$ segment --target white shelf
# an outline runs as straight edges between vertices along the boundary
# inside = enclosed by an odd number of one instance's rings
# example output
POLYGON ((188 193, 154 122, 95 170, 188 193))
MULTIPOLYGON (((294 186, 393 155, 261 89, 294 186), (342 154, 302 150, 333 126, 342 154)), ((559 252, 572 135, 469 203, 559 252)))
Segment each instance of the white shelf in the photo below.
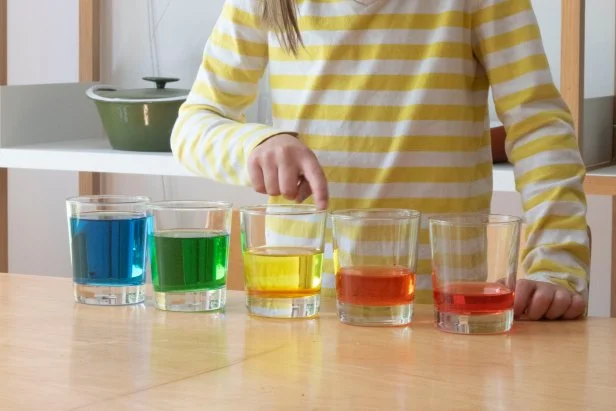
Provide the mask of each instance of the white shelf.
POLYGON ((588 172, 588 175, 592 176, 603 177, 616 177, 616 166, 609 166, 601 168, 588 172))
MULTIPOLYGON (((178 163, 170 153, 150 153, 118 151, 111 148, 105 136, 95 105, 86 98, 85 94, 88 84, 57 84, 53 85, 13 86, 0 86, 0 167, 32 169, 174 176, 192 176, 192 174, 178 163)), ((497 192, 516 192, 513 168, 510 164, 498 164, 494 166, 493 181, 493 190, 497 192)), ((597 170, 588 174, 616 176, 616 166, 597 170)), ((499 126, 500 122, 493 122, 492 127, 499 126)))
POLYGON ((498 192, 516 192, 515 183, 514 173, 512 165, 508 163, 504 163, 500 164, 495 164, 493 168, 493 191, 498 192))
POLYGON ((73 84, 55 84, 0 87, 0 167, 11 168, 132 174, 177 176, 188 176, 192 175, 174 159, 171 153, 154 153, 119 151, 112 149, 105 135, 95 104, 86 97, 86 91, 91 85, 75 83, 73 84))
POLYGON ((29 169, 112 173, 173 176, 191 176, 192 174, 180 165, 170 153, 151 153, 133 152, 113 150, 106 139, 91 139, 20 146, 0 149, 0 167, 29 169))
MULTIPOLYGON (((171 153, 151 153, 129 152, 113 150, 107 141, 102 139, 92 139, 29 145, 0 149, 0 167, 11 168, 70 171, 95 172, 129 174, 178 176, 193 176, 190 172, 181 166, 174 158, 171 153)), ((512 166, 507 164, 497 164, 494 168, 494 191, 515 191, 515 186, 512 166)))
MULTIPOLYGON (((7 168, 107 173, 176 176, 194 176, 177 162, 171 153, 134 152, 113 150, 106 139, 72 140, 70 141, 27 145, 5 148, 0 148, 0 167, 7 168)), ((513 165, 506 163, 494 164, 493 175, 493 191, 498 192, 516 192, 513 165)), ((588 172, 588 176, 595 176, 616 177, 616 166, 610 166, 588 172)))
MULTIPOLYGON (((88 84, 55 84, 51 85, 11 86, 0 86, 0 167, 30 169, 174 176, 192 176, 192 174, 178 163, 170 153, 153 153, 118 151, 111 148, 105 136, 95 105, 86 98, 85 94, 88 84)), ((509 163, 494 165, 493 182, 493 190, 497 192, 516 192, 513 168, 509 163)), ((616 165, 592 171, 588 175, 616 177, 616 165)), ((495 122, 491 126, 497 126, 501 123, 495 122)))

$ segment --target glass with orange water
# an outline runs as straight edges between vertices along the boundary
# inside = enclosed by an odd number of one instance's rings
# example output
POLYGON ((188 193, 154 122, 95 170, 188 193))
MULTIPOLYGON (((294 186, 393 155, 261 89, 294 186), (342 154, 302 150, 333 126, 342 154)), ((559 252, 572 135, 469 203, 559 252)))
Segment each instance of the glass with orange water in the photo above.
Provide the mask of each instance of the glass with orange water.
POLYGON ((464 334, 490 334, 508 332, 512 327, 514 315, 514 295, 517 271, 521 221, 517 216, 477 215, 434 217, 429 220, 432 255, 433 281, 436 326, 443 331, 464 334))
POLYGON ((417 258, 417 241, 421 215, 417 211, 401 209, 358 209, 356 210, 343 210, 332 213, 334 267, 336 272, 336 288, 338 316, 343 323, 367 326, 394 326, 407 325, 412 321, 415 286, 415 274, 417 258))

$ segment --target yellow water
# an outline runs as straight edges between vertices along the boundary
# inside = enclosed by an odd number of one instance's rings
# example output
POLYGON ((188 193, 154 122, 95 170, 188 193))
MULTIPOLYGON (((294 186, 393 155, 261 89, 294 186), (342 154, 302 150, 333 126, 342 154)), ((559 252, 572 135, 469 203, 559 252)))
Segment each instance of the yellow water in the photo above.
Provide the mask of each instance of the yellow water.
POLYGON ((293 298, 311 296, 320 293, 323 252, 315 249, 296 247, 262 247, 249 250, 243 254, 246 280, 246 289, 250 296, 267 298, 293 298))

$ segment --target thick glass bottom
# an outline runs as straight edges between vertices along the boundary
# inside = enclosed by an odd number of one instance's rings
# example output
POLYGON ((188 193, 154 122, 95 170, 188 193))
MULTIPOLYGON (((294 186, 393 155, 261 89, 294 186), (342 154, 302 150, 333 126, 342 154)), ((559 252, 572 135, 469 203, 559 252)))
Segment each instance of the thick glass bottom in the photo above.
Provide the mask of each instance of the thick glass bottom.
POLYGON ((137 304, 144 302, 145 298, 145 285, 133 286, 92 286, 74 283, 74 298, 77 303, 92 305, 100 305, 113 306, 137 304))
POLYGON ((202 312, 222 310, 225 306, 226 300, 226 287, 213 290, 206 290, 179 292, 154 292, 154 306, 161 310, 183 312, 202 312))
POLYGON ((294 318, 298 319, 315 317, 319 313, 320 307, 320 294, 302 297, 278 298, 271 298, 251 295, 247 294, 246 305, 249 313, 256 316, 274 318, 294 318))
POLYGON ((464 314, 452 313, 435 311, 435 319, 437 328, 443 331, 458 334, 498 334, 507 332, 512 328, 514 317, 514 311, 511 309, 493 313, 481 313, 468 315, 464 314))
POLYGON ((403 326, 411 323, 413 315, 413 303, 409 304, 392 306, 370 306, 349 304, 337 302, 337 310, 340 321, 346 324, 360 326, 403 326))

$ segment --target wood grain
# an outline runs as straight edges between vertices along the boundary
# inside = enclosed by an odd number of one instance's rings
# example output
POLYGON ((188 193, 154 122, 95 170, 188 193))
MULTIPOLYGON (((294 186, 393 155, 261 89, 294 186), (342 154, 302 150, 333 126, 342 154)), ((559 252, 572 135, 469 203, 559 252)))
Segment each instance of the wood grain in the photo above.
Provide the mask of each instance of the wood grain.
POLYGON ((562 13, 561 24, 561 80, 560 89, 563 97, 571 111, 576 128, 576 133, 579 140, 580 150, 583 146, 583 137, 584 85, 584 62, 585 40, 585 16, 586 0, 561 0, 562 13))
POLYGON ((9 269, 9 258, 8 251, 9 253, 8 234, 8 170, 4 168, 0 168, 0 272, 7 272, 9 269))
POLYGON ((101 40, 100 35, 101 20, 100 7, 100 0, 80 0, 79 5, 79 77, 81 82, 100 81, 100 44, 101 40))
MULTIPOLYGON (((0 168, 0 272, 4 272, 8 271, 9 260, 8 255, 8 170, 4 168, 0 168)), ((6 85, 8 80, 8 51, 7 0, 0 0, 0 86, 6 85)))
POLYGON ((616 351, 616 320, 592 318, 584 321, 516 323, 511 335, 470 337, 445 334, 434 329, 431 306, 417 306, 413 326, 401 328, 361 328, 340 324, 332 301, 326 300, 319 320, 272 321, 246 315, 243 292, 230 292, 225 315, 171 313, 154 310, 151 306, 95 307, 73 304, 70 280, 44 277, 0 275, 0 293, 4 309, 0 311, 2 357, 0 363, 0 398, 5 409, 86 410, 130 409, 135 410, 358 409, 476 410, 485 409, 565 410, 612 409, 616 391, 616 351))
POLYGON ((97 195, 102 193, 102 188, 101 190, 102 182, 102 178, 100 173, 92 173, 81 172, 79 175, 79 195, 97 195))
MULTIPOLYGON (((86 82, 100 81, 101 74, 100 70, 101 64, 101 40, 100 36, 101 30, 101 25, 100 0, 80 0, 79 5, 79 81, 86 82)), ((98 173, 83 172, 79 174, 79 191, 80 195, 96 195, 101 193, 102 179, 102 175, 98 173)))
POLYGON ((587 175, 585 180, 584 187, 585 193, 589 195, 597 195, 616 196, 616 176, 597 176, 587 175))
POLYGON ((243 291, 244 289, 245 281, 243 267, 243 258, 241 246, 241 237, 240 214, 239 210, 233 210, 229 258, 229 270, 227 286, 229 290, 236 290, 243 291))
POLYGON ((612 233, 611 256, 611 316, 616 318, 616 196, 612 196, 612 233))
MULTIPOLYGON (((228 284, 227 286, 229 290, 244 291, 245 287, 245 280, 243 258, 241 239, 241 215, 240 210, 234 209, 233 214, 231 233, 231 239, 229 263, 228 284)), ((250 234, 251 237, 261 244, 267 243, 264 237, 266 231, 264 226, 265 220, 256 218, 251 221, 251 227, 252 231, 250 234)))
MULTIPOLYGON (((612 128, 612 144, 613 142, 612 149, 612 164, 616 163, 616 129, 612 128)), ((613 122, 615 125, 616 123, 616 70, 614 70, 614 97, 615 95, 614 101, 613 122)), ((616 66, 616 60, 615 62, 615 68, 616 66)), ((615 56, 615 61, 616 59, 616 54, 615 56)), ((615 32, 615 36, 616 38, 616 34, 615 32)), ((615 13, 616 15, 616 10, 615 13)))

